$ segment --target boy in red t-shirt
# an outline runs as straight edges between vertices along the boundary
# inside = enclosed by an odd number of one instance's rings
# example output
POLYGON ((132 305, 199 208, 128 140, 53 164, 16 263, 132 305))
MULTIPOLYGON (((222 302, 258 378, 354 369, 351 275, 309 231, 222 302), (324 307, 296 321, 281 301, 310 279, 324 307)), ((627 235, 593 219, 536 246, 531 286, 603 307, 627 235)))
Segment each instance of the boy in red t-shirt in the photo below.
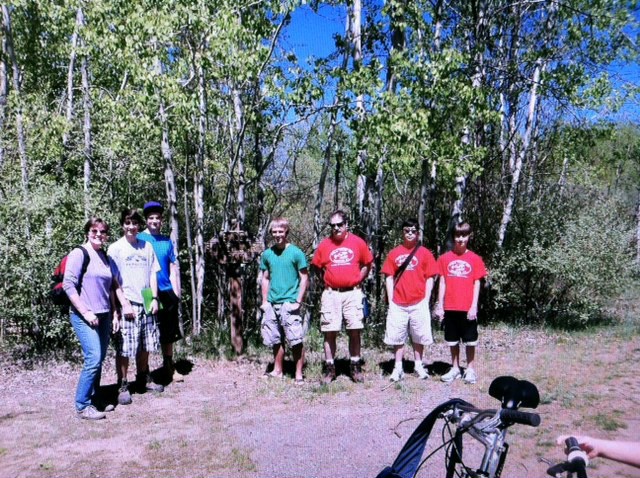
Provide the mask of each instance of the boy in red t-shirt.
POLYGON ((463 379, 466 383, 475 383, 477 378, 473 365, 475 357, 475 350, 478 340, 477 317, 480 282, 487 274, 482 258, 467 248, 472 231, 471 226, 467 223, 456 224, 453 231, 454 245, 453 250, 439 257, 438 266, 440 277, 439 284, 438 301, 434 313, 442 322, 444 318, 444 332, 445 340, 450 347, 452 362, 452 368, 440 379, 445 382, 450 382, 462 376, 459 363, 460 353, 459 341, 463 341, 466 347, 467 367, 463 379))
POLYGON ((429 378, 423 364, 424 347, 433 343, 429 302, 437 269, 436 262, 432 253, 418 243, 418 224, 416 220, 407 220, 402 225, 403 243, 390 251, 382 267, 382 273, 386 276, 385 283, 389 306, 386 324, 384 342, 394 348, 395 367, 390 376, 390 381, 397 382, 403 378, 403 355, 405 342, 410 332, 414 353, 415 373, 422 379, 429 378))

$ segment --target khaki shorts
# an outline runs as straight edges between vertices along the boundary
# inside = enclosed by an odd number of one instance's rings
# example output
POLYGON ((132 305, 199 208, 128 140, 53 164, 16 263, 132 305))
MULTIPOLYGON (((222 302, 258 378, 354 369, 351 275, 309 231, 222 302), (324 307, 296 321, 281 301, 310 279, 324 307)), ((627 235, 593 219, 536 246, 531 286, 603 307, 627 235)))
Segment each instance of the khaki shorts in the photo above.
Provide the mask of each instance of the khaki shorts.
POLYGON ((347 330, 356 330, 364 328, 363 305, 363 291, 359 288, 349 291, 341 292, 329 289, 325 289, 322 294, 321 301, 321 332, 337 332, 341 330, 343 318, 345 322, 347 330))
POLYGON ((304 338, 307 330, 306 324, 302 317, 301 310, 301 306, 294 303, 285 303, 281 304, 270 304, 262 314, 261 333, 264 345, 271 347, 285 343, 290 347, 303 343, 304 338))
POLYGON ((388 345, 397 346, 404 345, 409 334, 413 344, 429 345, 433 343, 429 305, 429 301, 425 299, 417 304, 409 306, 401 306, 391 302, 389 306, 386 325, 384 343, 388 345))

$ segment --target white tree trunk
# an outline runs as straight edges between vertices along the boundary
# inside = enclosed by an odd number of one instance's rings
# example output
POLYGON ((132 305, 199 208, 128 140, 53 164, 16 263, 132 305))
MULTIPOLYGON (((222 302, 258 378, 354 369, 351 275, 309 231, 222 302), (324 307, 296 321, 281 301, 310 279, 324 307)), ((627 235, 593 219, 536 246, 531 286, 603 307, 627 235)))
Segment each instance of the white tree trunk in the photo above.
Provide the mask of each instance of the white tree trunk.
POLYGON ((195 237, 195 242, 196 294, 195 298, 197 306, 194 320, 201 322, 205 273, 204 228, 204 161, 206 156, 207 104, 204 66, 202 64, 203 59, 199 57, 197 68, 199 108, 198 129, 198 142, 195 165, 196 166, 194 188, 194 204, 196 220, 195 237))
POLYGON ((510 188, 504 205, 502 218, 499 229, 497 245, 501 249, 504 242, 507 228, 512 218, 512 213, 520 180, 523 164, 529 151, 530 142, 535 121, 535 115, 538 99, 538 91, 541 75, 545 67, 545 63, 539 59, 536 64, 532 78, 532 84, 529 97, 529 104, 524 135, 522 139, 522 143, 514 163, 514 167, 512 171, 510 188))
MULTIPOLYGON (((22 97, 21 93, 22 79, 22 73, 17 62, 14 48, 11 21, 9 8, 3 4, 2 9, 3 22, 2 26, 4 43, 7 55, 12 66, 12 74, 13 86, 17 100, 16 113, 15 111, 16 130, 18 142, 18 151, 20 159, 23 202, 26 204, 29 198, 29 181, 28 160, 26 144, 26 140, 23 122, 22 97)), ((29 229, 27 225, 27 235, 29 235, 29 229)))
POLYGON ((73 112, 73 103, 74 91, 73 86, 74 74, 77 51, 79 32, 84 24, 84 17, 82 9, 79 6, 76 13, 76 21, 74 31, 71 38, 71 50, 69 60, 67 75, 67 97, 65 118, 66 120, 66 124, 62 139, 63 147, 66 148, 68 144, 70 132, 72 128, 73 112))
POLYGON ((6 40, 6 35, 3 34, 1 41, 2 45, 0 53, 0 170, 1 172, 4 162, 4 145, 3 141, 4 131, 4 124, 6 116, 6 112, 8 92, 7 65, 5 59, 5 55, 7 51, 6 40))
POLYGON ((82 60, 81 67, 83 98, 84 119, 83 123, 84 145, 84 201, 85 217, 88 218, 91 214, 92 207, 90 190, 91 188, 92 164, 92 134, 91 111, 90 80, 88 62, 86 55, 82 60))

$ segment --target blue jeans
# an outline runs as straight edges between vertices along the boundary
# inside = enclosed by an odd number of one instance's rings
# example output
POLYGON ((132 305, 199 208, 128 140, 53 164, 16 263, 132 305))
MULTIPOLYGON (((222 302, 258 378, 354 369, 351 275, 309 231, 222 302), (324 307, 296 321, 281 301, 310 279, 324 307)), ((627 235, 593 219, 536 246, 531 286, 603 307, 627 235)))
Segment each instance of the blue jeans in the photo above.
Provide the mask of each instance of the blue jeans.
POLYGON ((92 403, 91 398, 98 389, 100 382, 102 367, 102 363, 106 355, 109 341, 111 326, 111 313, 106 313, 96 314, 99 320, 99 325, 96 327, 91 327, 82 317, 78 315, 72 310, 70 314, 71 323, 78 337, 84 356, 84 364, 77 387, 75 399, 76 410, 81 411, 92 403))

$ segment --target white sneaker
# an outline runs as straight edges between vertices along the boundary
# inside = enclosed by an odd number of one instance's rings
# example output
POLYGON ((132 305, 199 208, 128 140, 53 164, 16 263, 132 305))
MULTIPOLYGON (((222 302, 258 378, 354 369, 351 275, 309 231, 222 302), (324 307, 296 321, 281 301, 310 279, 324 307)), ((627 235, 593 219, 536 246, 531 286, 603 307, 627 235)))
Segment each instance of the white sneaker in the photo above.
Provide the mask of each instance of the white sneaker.
POLYGON ((447 373, 442 376, 441 377, 441 381, 446 382, 451 382, 460 377, 461 377, 461 374, 460 369, 456 367, 452 367, 447 373))
POLYGON ((476 374, 474 370, 470 368, 468 368, 465 372, 463 377, 463 381, 468 384, 475 384, 477 380, 477 378, 476 374))
POLYGON ((403 379, 404 375, 404 372, 402 368, 394 367, 394 368, 390 376, 390 381, 394 382, 398 382, 403 379))
POLYGON ((429 375, 427 371, 422 365, 419 365, 415 367, 415 372, 420 379, 425 379, 429 378, 429 375))

